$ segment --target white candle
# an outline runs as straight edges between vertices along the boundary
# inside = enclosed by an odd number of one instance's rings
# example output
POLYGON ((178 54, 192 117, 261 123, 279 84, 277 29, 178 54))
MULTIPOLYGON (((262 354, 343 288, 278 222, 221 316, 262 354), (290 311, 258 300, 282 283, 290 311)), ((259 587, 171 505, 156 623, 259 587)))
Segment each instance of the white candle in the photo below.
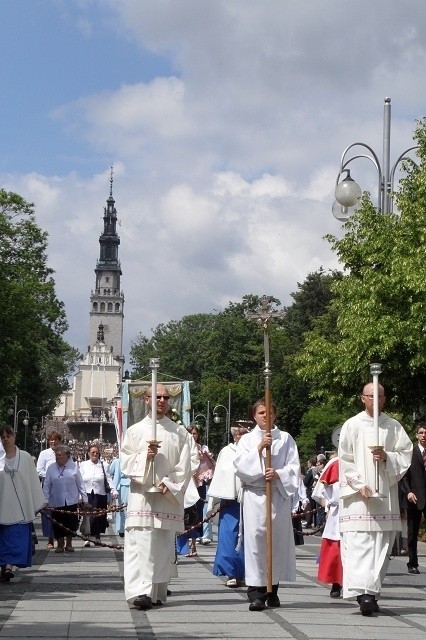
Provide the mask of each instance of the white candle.
POLYGON ((155 442, 157 441, 157 376, 157 372, 159 365, 159 358, 150 358, 150 365, 152 373, 151 392, 152 390, 151 405, 151 413, 152 425, 151 440, 155 442))

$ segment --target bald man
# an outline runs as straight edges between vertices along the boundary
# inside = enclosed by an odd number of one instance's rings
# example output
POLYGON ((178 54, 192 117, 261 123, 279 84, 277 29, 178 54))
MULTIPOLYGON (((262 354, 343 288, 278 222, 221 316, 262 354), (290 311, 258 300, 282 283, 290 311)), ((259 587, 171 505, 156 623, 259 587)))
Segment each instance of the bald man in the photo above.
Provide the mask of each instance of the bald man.
POLYGON ((169 394, 166 386, 159 384, 156 389, 156 398, 152 398, 152 387, 147 390, 144 397, 149 413, 142 421, 135 424, 127 430, 120 455, 121 471, 131 479, 125 525, 124 568, 125 595, 128 602, 143 611, 166 602, 168 585, 174 553, 175 534, 184 532, 184 493, 192 475, 191 462, 192 438, 184 427, 175 423, 166 416, 169 409, 169 394), (156 401, 157 413, 157 438, 159 446, 152 442, 152 403, 156 401), (154 484, 158 491, 153 491, 153 467, 155 476, 154 484))
POLYGON ((377 601, 380 596, 382 583, 386 573, 396 532, 401 530, 400 513, 398 495, 398 482, 410 467, 412 452, 412 444, 401 424, 382 411, 386 399, 383 386, 378 386, 379 416, 379 436, 373 422, 373 383, 364 385, 361 397, 364 410, 344 423, 339 437, 340 483, 340 504, 339 519, 343 568, 343 598, 358 601, 362 615, 369 616, 380 610, 377 601), (376 460, 379 466, 379 490, 383 498, 373 497, 376 481, 376 460), (380 448, 373 447, 380 444, 380 448))

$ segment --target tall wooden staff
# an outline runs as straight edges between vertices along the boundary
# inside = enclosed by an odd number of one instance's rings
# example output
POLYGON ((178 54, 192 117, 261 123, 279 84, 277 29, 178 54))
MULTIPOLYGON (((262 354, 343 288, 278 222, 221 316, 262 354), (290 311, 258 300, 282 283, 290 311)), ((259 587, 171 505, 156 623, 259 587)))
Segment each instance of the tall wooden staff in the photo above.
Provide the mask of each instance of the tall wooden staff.
MULTIPOLYGON (((281 318, 285 315, 284 311, 273 312, 267 296, 262 296, 261 301, 261 305, 257 312, 247 312, 245 316, 249 319, 254 319, 259 320, 263 327, 265 364, 264 368, 266 417, 266 433, 271 434, 271 414, 272 400, 270 388, 270 383, 271 373, 269 359, 269 336, 268 329, 269 321, 273 318, 281 318)), ((266 541, 267 587, 267 592, 272 594, 272 489, 271 480, 266 480, 266 541)), ((265 451, 265 468, 271 468, 271 450, 268 446, 265 451)))

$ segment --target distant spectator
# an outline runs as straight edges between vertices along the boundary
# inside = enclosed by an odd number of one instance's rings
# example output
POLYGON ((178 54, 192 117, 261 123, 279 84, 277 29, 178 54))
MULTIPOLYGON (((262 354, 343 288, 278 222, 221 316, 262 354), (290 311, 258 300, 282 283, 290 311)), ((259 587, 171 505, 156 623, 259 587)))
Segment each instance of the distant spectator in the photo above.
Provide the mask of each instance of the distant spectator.
POLYGON ((78 519, 77 510, 80 499, 84 503, 88 502, 86 491, 78 466, 71 458, 71 449, 66 445, 58 445, 55 449, 55 462, 48 467, 43 487, 44 502, 50 507, 55 510, 52 514, 55 521, 53 524, 54 536, 57 541, 56 553, 73 552, 72 539, 78 528, 78 519))
MULTIPOLYGON (((103 463, 100 459, 100 447, 95 444, 91 444, 88 449, 89 460, 84 461, 80 465, 80 470, 86 490, 89 504, 92 509, 101 509, 106 511, 102 515, 90 517, 90 536, 95 538, 99 543, 101 534, 105 532, 108 525, 106 512, 108 500, 108 488, 110 489, 112 498, 116 498, 118 494, 113 485, 112 477, 107 474, 103 463)), ((90 546, 90 542, 88 539, 84 544, 85 548, 90 546)))
MULTIPOLYGON (((44 480, 46 476, 47 468, 56 461, 54 448, 62 443, 62 436, 57 430, 52 430, 47 435, 47 439, 50 447, 41 451, 37 461, 37 473, 40 479, 43 488, 44 480)), ((54 534, 52 521, 46 513, 42 512, 41 517, 43 535, 48 538, 47 547, 49 549, 54 549, 54 534)))

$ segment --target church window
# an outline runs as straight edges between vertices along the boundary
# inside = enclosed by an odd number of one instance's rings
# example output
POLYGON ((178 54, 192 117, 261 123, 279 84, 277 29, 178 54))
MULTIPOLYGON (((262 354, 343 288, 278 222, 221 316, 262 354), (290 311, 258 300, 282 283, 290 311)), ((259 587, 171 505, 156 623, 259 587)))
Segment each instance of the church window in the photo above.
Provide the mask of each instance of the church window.
POLYGON ((100 306, 100 310, 101 312, 105 312, 105 303, 103 302, 101 302, 100 306))
POLYGON ((113 306, 112 302, 109 302, 108 305, 108 312, 112 312, 113 310, 113 306))
POLYGON ((115 305, 115 311, 118 312, 120 311, 120 305, 121 304, 117 303, 115 305))
POLYGON ((93 311, 95 311, 95 313, 98 309, 98 304, 99 303, 95 302, 93 304, 93 311))

